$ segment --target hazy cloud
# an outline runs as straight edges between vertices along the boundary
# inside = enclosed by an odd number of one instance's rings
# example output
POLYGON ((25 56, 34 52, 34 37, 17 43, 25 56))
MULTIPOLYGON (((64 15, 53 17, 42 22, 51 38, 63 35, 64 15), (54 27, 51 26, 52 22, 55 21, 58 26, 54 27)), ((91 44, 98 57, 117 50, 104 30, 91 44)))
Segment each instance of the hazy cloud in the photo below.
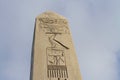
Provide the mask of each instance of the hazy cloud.
POLYGON ((77 0, 73 1, 71 0, 67 1, 63 0, 35 0, 37 1, 29 0, 20 0, 22 1, 14 0, 3 0, 5 1, 0 1, 0 12, 1 10, 0 17, 0 45, 1 43, 0 50, 0 63, 3 65, 0 65, 0 79, 3 80, 29 80, 30 66, 30 59, 32 42, 34 26, 35 17, 39 14, 47 10, 51 10, 56 12, 68 18, 68 19, 70 23, 70 28, 72 32, 73 38, 75 45, 80 66, 80 69, 82 74, 83 80, 119 80, 118 71, 120 71, 118 67, 119 63, 117 55, 120 48, 120 36, 119 38, 120 30, 120 20, 119 13, 120 15, 119 5, 120 1, 116 0, 77 0))

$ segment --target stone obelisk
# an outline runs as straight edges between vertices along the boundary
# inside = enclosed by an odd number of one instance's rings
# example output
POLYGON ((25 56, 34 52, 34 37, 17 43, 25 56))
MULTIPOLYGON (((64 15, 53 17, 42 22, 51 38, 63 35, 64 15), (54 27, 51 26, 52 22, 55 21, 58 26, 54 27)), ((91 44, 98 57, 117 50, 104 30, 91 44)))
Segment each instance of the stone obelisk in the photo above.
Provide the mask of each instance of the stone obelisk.
POLYGON ((36 17, 35 27, 34 32, 33 46, 32 51, 31 71, 31 75, 30 80, 82 80, 81 77, 78 63, 74 48, 72 41, 72 40, 69 28, 68 22, 65 18, 60 15, 57 14, 53 12, 44 12, 44 13, 36 17))

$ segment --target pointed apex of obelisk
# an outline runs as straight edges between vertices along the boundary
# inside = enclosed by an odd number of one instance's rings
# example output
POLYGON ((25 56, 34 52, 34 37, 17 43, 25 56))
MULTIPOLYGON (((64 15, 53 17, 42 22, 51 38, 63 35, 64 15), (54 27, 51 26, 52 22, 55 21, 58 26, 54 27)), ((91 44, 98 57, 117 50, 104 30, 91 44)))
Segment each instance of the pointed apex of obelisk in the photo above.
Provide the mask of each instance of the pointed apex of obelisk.
POLYGON ((68 20, 66 18, 61 15, 58 14, 58 13, 51 11, 48 11, 44 12, 36 17, 37 18, 43 17, 52 18, 58 18, 64 19, 68 20))

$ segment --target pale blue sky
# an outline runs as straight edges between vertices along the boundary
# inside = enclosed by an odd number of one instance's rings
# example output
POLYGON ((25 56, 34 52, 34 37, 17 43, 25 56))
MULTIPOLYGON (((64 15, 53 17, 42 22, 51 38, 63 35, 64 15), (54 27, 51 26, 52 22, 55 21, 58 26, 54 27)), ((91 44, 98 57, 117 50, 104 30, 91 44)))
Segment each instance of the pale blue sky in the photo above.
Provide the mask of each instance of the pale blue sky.
POLYGON ((69 21, 73 39, 74 44, 79 62, 81 72, 83 79, 84 80, 120 80, 120 26, 120 0, 0 0, 0 65, 0 80, 29 80, 30 68, 30 60, 32 43, 34 27, 35 17, 41 13, 48 10, 51 10, 60 14, 66 17, 69 21))

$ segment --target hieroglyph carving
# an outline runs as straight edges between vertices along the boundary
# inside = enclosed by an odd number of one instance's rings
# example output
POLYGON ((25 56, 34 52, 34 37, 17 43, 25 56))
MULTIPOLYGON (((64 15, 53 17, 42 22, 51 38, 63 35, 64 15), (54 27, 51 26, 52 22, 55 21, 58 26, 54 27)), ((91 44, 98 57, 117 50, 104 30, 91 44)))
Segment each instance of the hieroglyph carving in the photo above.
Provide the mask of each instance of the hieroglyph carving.
POLYGON ((57 39, 58 34, 60 36, 61 36, 65 34, 69 34, 69 32, 68 28, 66 24, 67 24, 66 20, 62 19, 53 19, 45 18, 41 18, 39 19, 40 23, 40 28, 44 31, 48 38, 48 40, 50 44, 50 45, 46 47, 47 63, 47 75, 49 79, 50 80, 52 79, 50 78, 56 78, 56 80, 61 80, 59 79, 66 80, 68 79, 68 73, 67 69, 66 62, 65 50, 67 50, 70 48, 64 44, 57 39), (59 25, 60 24, 62 25, 59 25))

